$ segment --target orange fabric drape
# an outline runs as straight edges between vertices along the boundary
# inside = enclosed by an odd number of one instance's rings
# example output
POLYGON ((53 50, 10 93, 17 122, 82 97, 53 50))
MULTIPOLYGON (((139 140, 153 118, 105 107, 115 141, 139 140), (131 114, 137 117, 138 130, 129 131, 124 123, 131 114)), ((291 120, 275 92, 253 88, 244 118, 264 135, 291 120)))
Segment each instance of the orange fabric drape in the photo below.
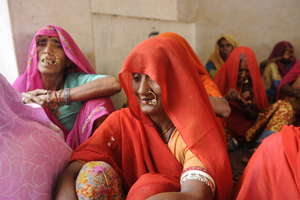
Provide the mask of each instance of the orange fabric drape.
MULTIPOLYGON (((218 125, 216 118, 213 112, 206 93, 198 74, 197 66, 185 49, 172 39, 163 37, 155 37, 147 40, 135 47, 127 58, 119 75, 120 82, 128 98, 129 108, 114 112, 97 130, 91 138, 74 152, 72 160, 104 160, 108 162, 121 174, 128 189, 133 188, 134 191, 139 191, 139 188, 146 188, 150 195, 163 191, 179 191, 179 183, 182 167, 163 142, 149 118, 141 112, 137 99, 132 89, 132 73, 144 73, 160 85, 162 93, 162 104, 165 111, 181 135, 190 150, 200 159, 215 181, 217 186, 217 191, 215 199, 229 199, 231 194, 231 169, 222 135, 222 129, 218 125), (151 185, 151 182, 155 182, 153 174, 161 176, 162 183, 151 185)), ((140 199, 129 190, 128 199, 140 199)))
MULTIPOLYGON (((254 100, 258 109, 263 112, 268 106, 268 103, 265 89, 260 73, 255 54, 250 48, 246 47, 236 47, 230 55, 228 59, 217 73, 215 77, 215 81, 221 92, 224 97, 231 88, 237 89, 237 84, 238 74, 240 62, 240 56, 241 54, 245 55, 247 62, 252 82, 252 85, 254 93, 254 100)), ((245 118, 244 114, 239 106, 235 104, 231 104, 231 110, 232 108, 231 114, 227 120, 229 128, 234 131, 234 134, 238 135, 242 135, 251 127, 254 122, 245 118)))
POLYGON ((279 200, 288 199, 293 200, 300 199, 300 162, 299 158, 300 154, 299 150, 300 142, 300 128, 292 126, 285 126, 280 132, 272 135, 265 139, 256 151, 250 160, 245 170, 239 185, 238 191, 236 195, 236 200, 266 200, 264 199, 273 200, 279 200))
POLYGON ((182 47, 186 49, 186 50, 194 61, 195 62, 199 72, 201 81, 202 81, 206 91, 208 95, 215 97, 222 97, 222 96, 218 88, 208 73, 200 60, 192 48, 189 44, 183 37, 178 34, 170 32, 166 32, 159 35, 157 36, 160 37, 167 37, 176 40, 182 47))

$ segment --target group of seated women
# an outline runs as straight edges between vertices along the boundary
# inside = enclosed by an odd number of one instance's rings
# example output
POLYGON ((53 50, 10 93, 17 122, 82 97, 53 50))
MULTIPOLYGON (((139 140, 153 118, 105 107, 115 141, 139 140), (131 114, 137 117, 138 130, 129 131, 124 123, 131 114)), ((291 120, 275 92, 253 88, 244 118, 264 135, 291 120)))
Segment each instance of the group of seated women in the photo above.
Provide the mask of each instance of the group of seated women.
MULTIPOLYGON (((262 77, 253 51, 247 47, 241 47, 229 36, 222 36, 217 42, 216 51, 211 57, 205 68, 187 41, 176 33, 164 33, 141 42, 133 49, 125 60, 119 74, 119 80, 109 75, 101 75, 96 73, 68 33, 58 26, 50 25, 36 32, 32 41, 26 70, 13 85, 17 92, 10 86, 4 78, 0 76, 1 102, 4 106, 0 130, 2 160, 0 194, 1 199, 22 199, 93 200, 97 199, 110 200, 140 200, 187 199, 192 200, 263 199, 271 196, 291 199, 299 196, 297 165, 297 128, 290 126, 264 140, 250 162, 234 196, 232 181, 232 174, 226 144, 226 136, 243 137, 248 141, 258 137, 262 139, 277 131, 287 124, 291 124, 295 121, 297 100, 295 96, 300 87, 297 79, 299 68, 293 69, 284 76, 280 86, 285 92, 281 100, 269 105, 262 77), (127 95, 128 107, 115 111, 109 97, 119 92, 121 87, 127 95), (280 171, 272 173, 277 167, 261 159, 276 146, 280 147, 273 153, 280 154, 281 163, 275 163, 285 167, 280 171), (286 194, 279 184, 260 169, 270 170, 270 175, 288 182, 293 190, 286 194), (261 173, 259 182, 255 183, 257 170, 261 173), (262 187, 269 191, 255 194, 262 187)), ((276 162, 275 156, 267 158, 272 162, 276 162)))

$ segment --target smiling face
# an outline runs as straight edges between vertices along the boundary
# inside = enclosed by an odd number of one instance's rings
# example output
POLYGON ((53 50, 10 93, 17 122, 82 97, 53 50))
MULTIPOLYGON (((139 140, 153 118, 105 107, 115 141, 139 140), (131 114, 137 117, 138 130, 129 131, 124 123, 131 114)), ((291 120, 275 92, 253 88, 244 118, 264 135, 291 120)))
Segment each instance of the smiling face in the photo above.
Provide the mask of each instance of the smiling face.
POLYGON ((134 73, 132 75, 132 84, 133 90, 136 96, 140 106, 142 112, 148 115, 156 115, 160 114, 165 111, 163 111, 163 109, 161 101, 161 89, 159 85, 153 80, 148 76, 144 74, 134 73))
POLYGON ((67 62, 67 58, 65 54, 59 39, 58 37, 42 35, 37 37, 36 46, 37 46, 38 62, 38 68, 41 74, 58 74, 62 73, 65 67, 67 62))

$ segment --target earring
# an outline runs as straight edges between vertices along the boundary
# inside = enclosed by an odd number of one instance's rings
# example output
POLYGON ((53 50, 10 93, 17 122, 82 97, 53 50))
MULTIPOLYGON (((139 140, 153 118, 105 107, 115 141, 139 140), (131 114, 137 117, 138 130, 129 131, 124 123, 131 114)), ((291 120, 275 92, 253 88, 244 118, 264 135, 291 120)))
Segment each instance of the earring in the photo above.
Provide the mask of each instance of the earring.
POLYGON ((154 106, 157 105, 158 101, 157 100, 157 95, 150 89, 149 88, 148 93, 149 93, 155 98, 153 99, 149 102, 149 104, 154 106))

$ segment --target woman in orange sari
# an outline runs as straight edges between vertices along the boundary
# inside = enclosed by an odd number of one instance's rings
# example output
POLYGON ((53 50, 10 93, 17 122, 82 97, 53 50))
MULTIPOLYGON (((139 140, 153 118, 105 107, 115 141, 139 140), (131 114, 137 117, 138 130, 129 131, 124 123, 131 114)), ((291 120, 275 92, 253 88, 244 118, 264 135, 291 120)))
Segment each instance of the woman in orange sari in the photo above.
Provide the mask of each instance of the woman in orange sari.
POLYGON ((299 150, 300 138, 300 128, 292 126, 285 126, 280 132, 273 135, 263 141, 250 160, 246 168, 242 177, 236 197, 237 200, 281 200, 285 199, 292 200, 300 199, 300 163, 299 158, 300 154, 299 150))
POLYGON ((88 141, 80 146, 72 155, 72 161, 66 169, 63 175, 58 188, 57 199, 73 199, 77 196, 81 199, 123 199, 122 194, 129 200, 189 199, 190 200, 229 199, 231 195, 231 172, 228 157, 222 135, 222 131, 217 122, 202 84, 199 78, 195 63, 190 58, 188 52, 172 39, 160 37, 155 37, 147 40, 135 47, 127 58, 119 75, 121 84, 128 98, 129 108, 125 108, 115 112, 109 116, 88 141), (123 186, 123 193, 119 185, 123 186), (89 174, 93 174, 92 178, 89 174))
POLYGON ((249 47, 238 47, 233 51, 228 59, 216 75, 215 80, 222 93, 226 97, 230 104, 232 112, 227 121, 227 129, 230 135, 236 137, 241 137, 248 142, 252 141, 259 136, 258 142, 269 135, 280 130, 284 126, 292 123, 294 116, 294 112, 291 103, 284 100, 280 100, 268 107, 268 103, 264 86, 257 63, 254 52, 249 47))
POLYGON ((215 81, 219 88, 221 92, 228 100, 232 110, 231 114, 227 120, 227 127, 231 135, 238 136, 243 136, 246 132, 254 123, 258 116, 258 113, 263 111, 268 107, 268 103, 262 79, 261 78, 255 55, 251 49, 247 47, 237 47, 231 54, 228 59, 222 67, 218 72, 215 77, 215 81))
POLYGON ((230 114, 230 110, 231 112, 229 105, 227 101, 221 94, 217 86, 208 73, 204 67, 202 63, 192 48, 189 44, 183 37, 178 34, 170 32, 167 32, 160 34, 159 37, 165 37, 170 38, 174 40, 180 44, 189 54, 191 59, 195 62, 200 76, 199 76, 208 95, 213 109, 218 116, 223 117, 228 117, 230 114))

